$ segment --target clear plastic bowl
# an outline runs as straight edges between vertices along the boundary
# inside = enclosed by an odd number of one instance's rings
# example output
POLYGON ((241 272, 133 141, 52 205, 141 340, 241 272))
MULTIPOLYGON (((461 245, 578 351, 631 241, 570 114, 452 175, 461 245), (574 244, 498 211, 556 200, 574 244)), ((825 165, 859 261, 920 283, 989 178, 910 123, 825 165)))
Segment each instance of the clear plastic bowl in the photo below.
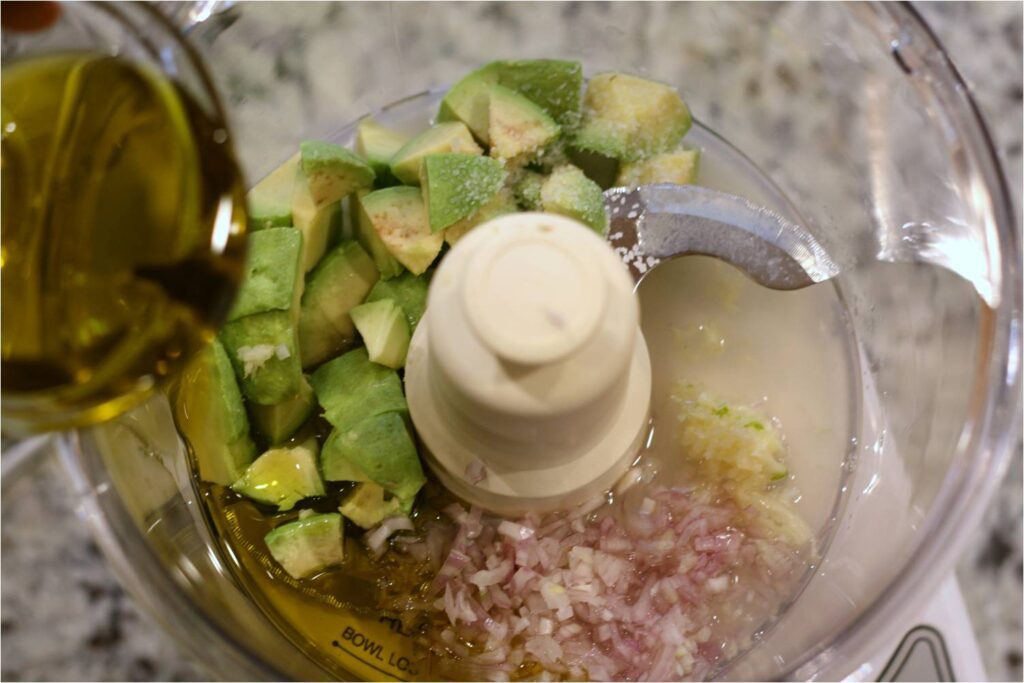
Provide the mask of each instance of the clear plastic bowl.
MULTIPOLYGON (((960 74, 910 5, 691 3, 531 3, 435 5, 418 3, 254 4, 240 6, 191 28, 191 36, 227 99, 243 167, 256 179, 290 155, 301 138, 329 137, 357 117, 424 90, 444 87, 478 64, 506 57, 563 57, 583 60, 586 74, 612 69, 642 74, 677 85, 699 120, 745 153, 782 191, 845 270, 840 282, 860 349, 863 401, 857 440, 846 454, 825 454, 842 468, 843 496, 825 530, 832 546, 804 590, 762 635, 757 646, 720 673, 727 679, 871 679, 879 674, 865 663, 906 614, 929 596, 952 565, 1002 475, 1020 426, 1021 256, 1010 199, 987 132, 960 74)), ((323 678, 324 672, 268 621, 228 572, 212 541, 165 404, 158 399, 114 422, 66 436, 60 446, 81 503, 123 582, 158 621, 216 675, 236 679, 323 678)))

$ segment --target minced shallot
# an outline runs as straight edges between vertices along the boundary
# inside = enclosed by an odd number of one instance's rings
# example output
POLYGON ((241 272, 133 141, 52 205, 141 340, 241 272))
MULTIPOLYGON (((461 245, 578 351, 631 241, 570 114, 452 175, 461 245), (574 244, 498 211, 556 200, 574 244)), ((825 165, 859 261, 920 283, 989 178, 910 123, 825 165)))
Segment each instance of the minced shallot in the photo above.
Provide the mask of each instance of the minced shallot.
MULTIPOLYGON (((720 640, 713 640, 714 607, 740 586, 736 571, 743 566, 762 576, 784 577, 797 566, 792 551, 781 550, 743 530, 742 515, 735 505, 715 501, 695 489, 638 486, 609 505, 591 505, 576 513, 512 521, 488 517, 478 509, 451 503, 444 511, 456 524, 454 539, 445 545, 443 561, 432 559, 439 568, 427 596, 444 624, 432 637, 431 648, 448 659, 455 657, 462 675, 489 680, 505 680, 512 676, 601 680, 669 680, 705 676, 723 654, 720 640)), ((437 542, 424 537, 418 550, 403 542, 402 550, 430 555, 437 552, 437 542)))

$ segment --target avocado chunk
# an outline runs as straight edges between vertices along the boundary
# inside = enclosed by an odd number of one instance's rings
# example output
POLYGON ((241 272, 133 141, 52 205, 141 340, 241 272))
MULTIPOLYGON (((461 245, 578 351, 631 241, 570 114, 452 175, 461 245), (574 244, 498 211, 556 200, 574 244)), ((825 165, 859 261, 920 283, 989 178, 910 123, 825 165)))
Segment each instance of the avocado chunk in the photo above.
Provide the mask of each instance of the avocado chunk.
POLYGON ((337 513, 324 513, 311 515, 276 528, 265 536, 265 542, 271 555, 289 575, 296 579, 306 578, 333 566, 340 565, 344 559, 344 529, 341 515, 337 513))
POLYGON ((450 226, 444 233, 446 242, 453 245, 474 228, 498 216, 516 212, 518 208, 512 190, 504 186, 493 198, 470 216, 450 226))
POLYGON ((658 154, 641 161, 622 164, 616 184, 620 186, 635 186, 664 183, 684 185, 696 183, 700 159, 700 149, 680 149, 658 154))
POLYGON ((409 325, 402 309, 394 300, 384 299, 378 301, 362 304, 351 309, 351 318, 364 341, 370 361, 395 369, 404 367, 410 340, 409 325))
POLYGON ((298 339, 302 366, 307 368, 320 363, 351 347, 355 341, 355 330, 349 311, 362 301, 378 279, 378 272, 372 260, 356 241, 348 241, 331 250, 310 274, 301 302, 298 324, 298 339))
POLYGON ((339 508, 342 515, 364 529, 373 528, 386 518, 401 514, 401 507, 398 499, 393 497, 385 500, 385 490, 380 486, 372 482, 367 481, 358 484, 355 488, 342 502, 339 508))
POLYGON ((266 176, 248 192, 247 197, 249 225, 251 232, 273 227, 289 227, 293 225, 292 212, 292 200, 296 175, 299 167, 300 155, 297 153, 266 176))
POLYGON ((401 275, 389 280, 379 280, 365 299, 365 303, 388 299, 394 300, 401 308, 409 325, 410 333, 414 332, 425 311, 429 286, 429 273, 418 276, 406 272, 401 275))
POLYGON ((307 141, 300 144, 300 166, 297 173, 292 201, 293 226, 302 231, 304 239, 303 252, 303 272, 308 272, 317 264, 326 251, 333 228, 339 221, 341 208, 340 200, 358 189, 371 187, 374 177, 373 169, 354 153, 340 146, 325 142, 307 141))
POLYGON ((492 62, 469 74, 453 86, 442 101, 437 121, 460 121, 467 125, 474 135, 485 144, 491 144, 489 133, 489 96, 492 85, 499 85, 519 93, 540 107, 561 126, 572 128, 579 123, 581 105, 582 67, 578 61, 540 59, 536 60, 503 60, 492 62))
POLYGON ((498 83, 506 88, 516 91, 542 108, 555 120, 558 125, 570 129, 576 126, 580 119, 582 82, 583 82, 582 65, 577 61, 546 59, 534 60, 505 60, 492 63, 492 67, 498 73, 498 83))
POLYGON ((603 73, 589 80, 584 102, 583 121, 575 137, 575 145, 580 148, 625 161, 635 161, 675 148, 691 126, 691 115, 686 105, 672 87, 654 81, 619 73, 603 73))
POLYGON ((489 136, 492 156, 507 160, 518 160, 532 157, 559 137, 560 129, 556 122, 539 106, 527 98, 511 89, 496 85, 490 90, 489 115, 489 136))
POLYGON ((210 345, 200 351, 187 365, 178 382, 174 398, 175 420, 195 459, 202 481, 228 486, 238 478, 256 455, 256 447, 250 437, 250 428, 243 401, 231 363, 221 343, 215 339, 210 345))
POLYGON ((392 173, 405 185, 418 185, 420 181, 419 174, 422 160, 426 155, 444 153, 455 153, 479 155, 484 152, 476 143, 468 128, 462 122, 448 122, 434 125, 402 146, 395 154, 390 163, 392 173))
POLYGON ((258 432, 264 436, 271 445, 281 444, 291 438, 300 427, 309 419, 316 407, 316 400, 311 386, 307 380, 303 378, 299 393, 283 402, 275 405, 267 405, 251 404, 250 409, 252 421, 258 432))
POLYGON ((309 186, 309 191, 314 203, 319 206, 338 201, 358 189, 372 187, 375 175, 373 169, 365 160, 355 153, 339 145, 320 141, 305 141, 300 144, 300 151, 302 171, 309 186))
POLYGON ((302 234, 297 230, 290 228, 266 228, 248 236, 248 257, 242 283, 233 306, 226 319, 230 321, 256 313, 291 310, 301 290, 302 282, 300 267, 302 247, 302 234))
POLYGON ((512 188, 516 204, 524 210, 529 211, 541 211, 541 189, 546 178, 542 173, 523 168, 518 174, 512 188))
POLYGON ((353 211, 353 220, 356 238, 364 249, 372 258, 382 280, 386 280, 398 276, 405 270, 403 265, 392 255, 374 228, 362 205, 362 199, 370 192, 366 191, 361 191, 356 194, 352 207, 353 211))
POLYGON ((304 273, 312 270, 326 251, 332 228, 340 211, 340 202, 332 202, 319 207, 315 202, 300 169, 293 196, 292 212, 294 227, 303 233, 303 246, 302 269, 304 273))
POLYGON ((339 472, 335 469, 340 465, 342 472, 354 465, 357 472, 364 473, 368 480, 377 484, 397 497, 404 513, 410 510, 416 494, 426 481, 415 446, 408 432, 403 416, 395 411, 369 417, 344 430, 336 430, 325 443, 322 461, 324 476, 331 481, 339 472))
POLYGON ((430 227, 427 211, 419 188, 407 187, 393 187, 375 191, 363 197, 361 203, 366 219, 387 249, 401 264, 415 275, 422 274, 431 264, 437 256, 443 243, 443 234, 433 232, 430 227))
POLYGON ((469 216, 491 199, 502 186, 507 175, 500 162, 488 157, 459 154, 434 154, 424 157, 421 172, 421 184, 423 197, 427 207, 431 231, 436 233, 469 216))
POLYGON ((407 405, 398 374, 393 370, 370 361, 366 348, 360 347, 326 363, 316 370, 310 380, 327 421, 343 432, 364 419, 388 412, 407 412, 407 405))
POLYGON ((315 439, 310 439, 300 445, 288 448, 273 448, 263 453, 250 464, 243 475, 230 487, 236 492, 260 503, 277 506, 280 511, 290 510, 297 503, 306 498, 324 495, 325 491, 317 466, 318 447, 315 439))
POLYGON ((584 175, 582 171, 574 166, 567 165, 554 170, 541 187, 541 200, 544 211, 560 214, 573 218, 589 226, 602 236, 606 234, 608 229, 608 218, 604 208, 602 191, 598 185, 584 175))
POLYGON ((285 401, 299 393, 303 379, 293 312, 289 311, 272 311, 265 313, 250 315, 227 323, 220 332, 220 338, 238 378, 243 395, 252 402, 264 405, 274 405, 285 401))
POLYGON ((489 93, 491 86, 497 84, 498 75, 493 63, 481 68, 467 75, 452 87, 442 100, 436 120, 440 122, 460 121, 465 124, 475 137, 485 144, 490 144, 488 132, 489 118, 488 110, 489 104, 489 93))
POLYGON ((380 185, 381 181, 392 176, 390 168, 390 160, 401 147, 410 140, 409 136, 390 129, 369 118, 364 118, 359 122, 356 133, 355 146, 356 151, 363 156, 376 174, 376 184, 380 185))

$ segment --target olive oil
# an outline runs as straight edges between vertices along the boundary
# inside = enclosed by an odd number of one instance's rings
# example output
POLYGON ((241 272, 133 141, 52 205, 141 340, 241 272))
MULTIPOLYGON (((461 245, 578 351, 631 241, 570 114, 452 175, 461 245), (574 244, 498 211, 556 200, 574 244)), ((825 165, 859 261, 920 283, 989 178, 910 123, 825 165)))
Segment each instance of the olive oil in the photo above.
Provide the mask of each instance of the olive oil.
POLYGON ((177 85, 149 68, 116 57, 77 53, 28 58, 4 66, 2 80, 2 249, 0 255, 2 278, 2 387, 5 430, 24 432, 84 424, 110 418, 146 396, 212 335, 230 305, 243 268, 245 216, 243 184, 225 130, 177 85))

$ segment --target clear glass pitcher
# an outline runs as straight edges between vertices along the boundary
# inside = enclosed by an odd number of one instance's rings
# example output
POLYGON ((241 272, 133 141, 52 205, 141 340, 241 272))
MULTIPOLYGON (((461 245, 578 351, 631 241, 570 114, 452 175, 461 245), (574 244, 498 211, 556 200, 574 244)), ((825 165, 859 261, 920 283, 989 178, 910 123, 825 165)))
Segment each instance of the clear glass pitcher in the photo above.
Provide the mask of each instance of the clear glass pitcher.
MULTIPOLYGON (((582 60, 587 75, 609 69, 637 73, 677 85, 702 126, 732 143, 770 178, 845 271, 838 282, 859 347, 857 438, 844 452, 821 454, 840 490, 830 514, 816 523, 832 543, 806 588, 761 635, 757 646, 719 673, 730 679, 875 679, 879 673, 864 664, 906 613, 924 601, 947 573, 1004 471, 1020 426, 1021 314, 1021 254, 1010 199, 987 132, 960 76, 926 25, 907 4, 470 3, 441 7, 420 3, 256 4, 240 6, 195 27, 190 34, 229 101, 242 164, 256 179, 291 155, 301 138, 333 138, 349 121, 425 90, 445 88, 476 65, 498 58, 558 57, 582 60)), ((323 678, 329 671, 301 654, 302 640, 274 628, 232 575, 211 538, 166 401, 158 397, 121 419, 62 437, 59 449, 90 522, 125 585, 168 631, 217 674, 229 678, 323 678)), ((352 676, 402 677, 402 670, 348 670, 352 676)))

